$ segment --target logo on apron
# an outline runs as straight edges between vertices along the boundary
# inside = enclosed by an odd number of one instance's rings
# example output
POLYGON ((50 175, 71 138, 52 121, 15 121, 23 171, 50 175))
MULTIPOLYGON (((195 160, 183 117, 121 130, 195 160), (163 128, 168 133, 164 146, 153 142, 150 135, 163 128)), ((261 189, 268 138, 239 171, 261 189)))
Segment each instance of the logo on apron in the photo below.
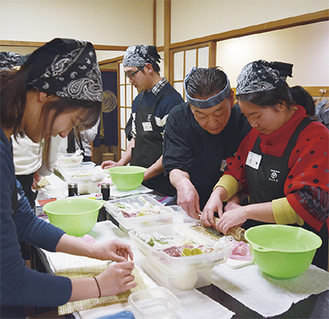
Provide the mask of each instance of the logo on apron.
POLYGON ((275 169, 270 169, 270 176, 268 180, 268 181, 277 182, 278 182, 278 174, 280 174, 280 171, 274 170, 275 169))

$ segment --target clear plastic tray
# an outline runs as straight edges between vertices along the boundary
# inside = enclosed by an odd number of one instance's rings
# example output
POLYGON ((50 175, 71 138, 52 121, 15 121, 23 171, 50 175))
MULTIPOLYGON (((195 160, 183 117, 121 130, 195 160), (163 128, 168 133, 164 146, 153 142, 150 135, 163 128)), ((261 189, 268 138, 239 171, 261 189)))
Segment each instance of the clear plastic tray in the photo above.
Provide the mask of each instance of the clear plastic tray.
POLYGON ((133 243, 145 257, 149 258, 153 263, 169 275, 174 275, 187 273, 191 271, 203 269, 210 269, 217 264, 224 263, 231 252, 231 246, 225 244, 220 246, 220 242, 216 243, 196 233, 183 224, 173 224, 161 226, 129 231, 129 235, 133 243), (162 250, 169 247, 179 246, 187 244, 203 245, 209 248, 213 248, 213 251, 197 255, 181 257, 174 257, 169 255, 162 250), (148 244, 150 237, 153 245, 153 247, 148 244))
POLYGON ((172 319, 176 318, 177 311, 181 304, 178 298, 168 290, 162 287, 156 287, 149 289, 140 291, 133 293, 128 297, 128 301, 131 306, 136 317, 136 319, 172 319))
POLYGON ((179 293, 196 288, 207 286, 211 284, 211 279, 212 267, 208 268, 195 269, 181 273, 172 274, 168 272, 158 264, 155 264, 151 259, 146 257, 142 255, 140 260, 141 266, 144 270, 155 282, 164 287, 168 289, 175 294, 179 293))
POLYGON ((58 153, 58 158, 56 164, 57 167, 62 168, 74 168, 79 167, 79 165, 82 161, 83 160, 83 156, 82 155, 78 155, 74 153, 58 153))
POLYGON ((175 211, 168 206, 165 206, 160 203, 147 194, 131 196, 129 197, 110 201, 106 203, 105 207, 108 213, 128 232, 129 230, 150 227, 172 223, 175 211), (125 217, 124 212, 126 212, 134 217, 125 217))

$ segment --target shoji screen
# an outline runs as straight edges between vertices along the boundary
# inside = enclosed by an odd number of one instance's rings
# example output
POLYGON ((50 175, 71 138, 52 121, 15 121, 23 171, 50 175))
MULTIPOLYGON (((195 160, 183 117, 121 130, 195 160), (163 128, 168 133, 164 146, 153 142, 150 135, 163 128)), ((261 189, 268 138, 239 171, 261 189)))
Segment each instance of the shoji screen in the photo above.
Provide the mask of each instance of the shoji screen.
POLYGON ((209 67, 209 46, 204 46, 202 47, 198 47, 186 49, 177 50, 174 54, 173 79, 173 86, 183 97, 185 100, 185 93, 183 87, 183 82, 185 75, 189 73, 192 67, 202 67, 206 68, 209 67))
POLYGON ((119 142, 119 157, 121 158, 127 148, 128 141, 125 135, 125 127, 130 117, 131 112, 131 108, 133 99, 137 96, 138 92, 129 82, 124 73, 122 63, 120 63, 118 72, 119 76, 119 93, 118 91, 119 108, 118 119, 119 123, 118 128, 119 126, 119 132, 118 136, 119 142))

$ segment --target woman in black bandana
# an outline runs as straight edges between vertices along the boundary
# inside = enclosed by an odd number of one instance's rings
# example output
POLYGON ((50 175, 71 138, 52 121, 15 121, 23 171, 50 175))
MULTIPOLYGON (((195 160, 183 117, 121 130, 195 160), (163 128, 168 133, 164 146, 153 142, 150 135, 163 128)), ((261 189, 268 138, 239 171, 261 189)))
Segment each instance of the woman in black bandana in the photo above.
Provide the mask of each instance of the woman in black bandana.
POLYGON ((128 259, 133 257, 129 246, 118 241, 114 241, 92 246, 72 236, 67 235, 61 230, 37 217, 33 212, 18 182, 16 183, 12 152, 11 136, 26 135, 34 142, 38 143, 45 138, 44 157, 46 163, 49 153, 50 136, 66 137, 74 125, 86 130, 91 127, 98 121, 101 112, 102 90, 102 83, 94 49, 91 43, 85 41, 65 39, 55 39, 34 52, 19 70, 0 71, 1 89, 1 142, 0 153, 1 199, 0 204, 1 222, 1 318, 25 318, 24 306, 57 306, 70 301, 117 294, 136 286, 131 273, 134 266, 128 259), (35 246, 51 251, 57 251, 107 260, 114 260, 119 262, 94 278, 73 279, 41 273, 25 267, 21 254, 18 240, 23 240, 35 246))
POLYGON ((313 263, 319 267, 327 270, 328 252, 328 229, 329 203, 328 199, 329 189, 329 171, 328 167, 329 157, 329 130, 319 122, 311 120, 308 115, 314 112, 314 108, 304 107, 307 97, 304 90, 299 90, 298 94, 304 94, 304 99, 300 100, 303 105, 298 105, 295 90, 291 90, 286 82, 286 78, 292 74, 292 64, 259 60, 248 64, 244 67, 237 79, 237 88, 236 93, 241 111, 247 117, 252 129, 242 142, 234 156, 227 159, 227 169, 222 177, 216 185, 210 198, 203 212, 201 219, 206 226, 213 226, 224 233, 233 226, 242 225, 246 228, 260 224, 269 223, 298 225, 319 235, 322 239, 322 246, 317 250, 313 263), (223 202, 242 189, 249 195, 250 205, 236 207, 223 213, 223 202), (215 211, 220 215, 219 221, 215 223, 213 215, 215 211))

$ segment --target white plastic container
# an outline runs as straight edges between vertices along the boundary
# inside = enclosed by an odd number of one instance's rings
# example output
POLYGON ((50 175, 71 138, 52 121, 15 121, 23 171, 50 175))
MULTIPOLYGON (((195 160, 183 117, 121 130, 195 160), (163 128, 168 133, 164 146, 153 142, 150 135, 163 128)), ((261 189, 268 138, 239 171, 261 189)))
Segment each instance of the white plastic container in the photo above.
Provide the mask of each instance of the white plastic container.
POLYGON ((128 233, 130 230, 168 224, 173 223, 174 210, 169 207, 163 205, 147 194, 132 196, 125 198, 110 201, 106 203, 105 207, 108 213, 119 223, 120 227, 124 232, 128 233), (129 214, 134 216, 136 214, 140 216, 126 217, 122 212, 126 212, 129 214))
POLYGON ((78 195, 97 192, 101 191, 98 185, 107 175, 98 167, 95 168, 95 163, 89 162, 84 163, 80 163, 77 167, 64 169, 61 172, 67 182, 76 182, 78 185, 78 195))
POLYGON ((178 245, 182 243, 192 242, 211 247, 214 247, 215 242, 208 239, 196 233, 183 224, 170 224, 172 225, 167 225, 142 229, 129 231, 129 236, 133 244, 135 244, 143 255, 151 259, 154 263, 159 265, 170 274, 176 274, 202 268, 211 268, 217 264, 224 263, 231 252, 231 247, 229 246, 203 254, 184 257, 173 257, 159 250, 168 247, 178 245), (162 236, 173 238, 173 242, 163 245, 157 243, 152 247, 140 238, 138 234, 154 235, 155 234, 162 236))
POLYGON ((136 319, 176 319, 177 311, 181 305, 179 299, 169 291, 162 287, 156 287, 149 289, 140 291, 133 293, 128 297, 128 301, 133 310, 136 319))
POLYGON ((60 169, 66 169, 73 168, 77 168, 82 161, 83 160, 83 156, 75 153, 59 153, 58 156, 57 163, 56 161, 56 166, 60 169))
POLYGON ((67 187, 66 187, 65 183, 61 184, 51 185, 46 185, 45 187, 47 194, 49 198, 63 198, 67 197, 68 193, 67 187))
POLYGON ((158 284, 168 289, 175 294, 179 293, 196 288, 207 286, 211 284, 211 276, 212 266, 198 269, 198 268, 193 269, 175 273, 169 272, 158 263, 155 263, 154 260, 143 255, 140 258, 140 262, 141 266, 148 275, 158 284))
POLYGON ((211 270, 216 265, 226 261, 231 252, 231 246, 219 245, 212 241, 196 233, 183 224, 173 224, 161 226, 128 231, 132 243, 139 248, 141 265, 148 274, 159 284, 167 288, 175 293, 205 286, 210 284, 211 280, 211 270), (201 254, 189 256, 173 257, 161 250, 168 248, 182 245, 203 246, 209 248, 209 252, 201 254))

